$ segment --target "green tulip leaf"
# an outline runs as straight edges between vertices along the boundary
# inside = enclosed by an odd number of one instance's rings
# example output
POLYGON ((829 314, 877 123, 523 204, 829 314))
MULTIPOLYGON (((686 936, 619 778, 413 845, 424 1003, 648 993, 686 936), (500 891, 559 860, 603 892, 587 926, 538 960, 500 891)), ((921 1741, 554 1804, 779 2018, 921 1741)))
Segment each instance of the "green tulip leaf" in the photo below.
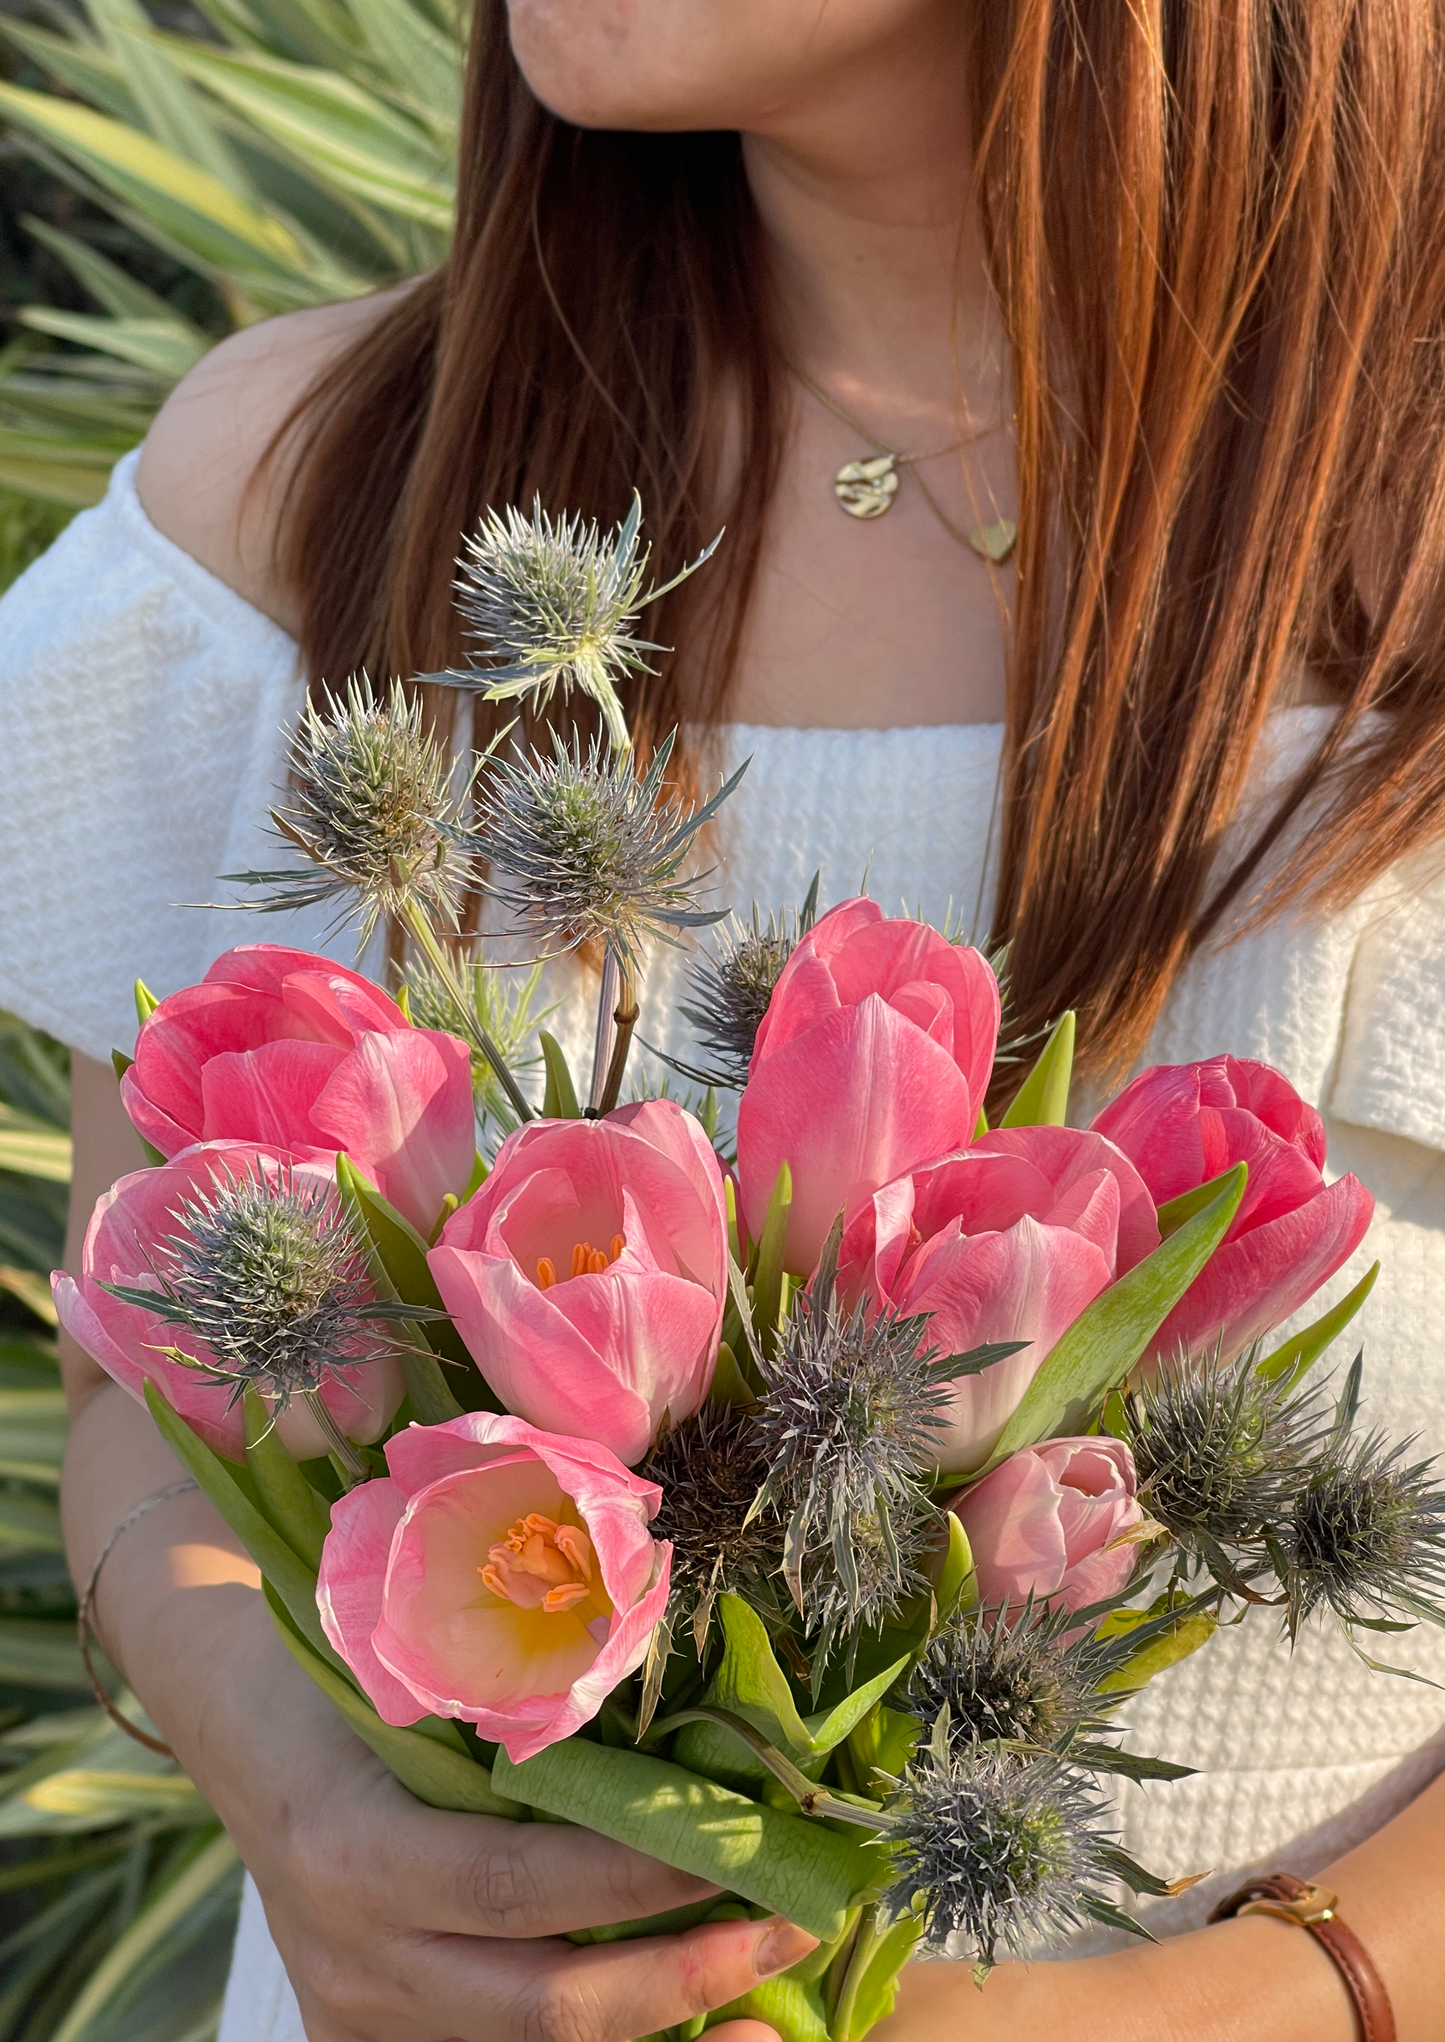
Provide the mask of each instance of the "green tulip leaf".
POLYGON ((247 1388, 243 1401, 247 1464, 253 1476, 264 1513, 290 1546, 314 1570, 319 1569, 323 1543, 331 1525, 328 1508, 279 1439, 273 1413, 254 1389, 247 1388))
POLYGON ((790 1166, 785 1162, 780 1165, 756 1253, 756 1262, 752 1274, 753 1321, 764 1357, 771 1356, 775 1348, 785 1292, 784 1254, 793 1198, 793 1181, 790 1166))
POLYGON ((152 1381, 145 1384, 145 1401, 156 1424, 187 1472, 193 1476, 270 1582, 308 1644, 328 1663, 340 1669, 342 1664, 322 1632, 316 1601, 316 1572, 269 1521, 241 1484, 241 1471, 215 1453, 179 1415, 152 1381))
POLYGON ((1197 1610, 1181 1615, 1175 1623, 1161 1632, 1159 1620, 1168 1613, 1162 1602, 1146 1610, 1123 1609, 1111 1612, 1098 1627, 1097 1636, 1102 1640, 1125 1635, 1142 1626, 1149 1626, 1149 1638, 1125 1663, 1099 1681, 1099 1692, 1106 1694, 1127 1694, 1142 1688, 1156 1674, 1178 1664, 1210 1640, 1218 1627, 1218 1619, 1210 1612, 1197 1610))
POLYGON ((1004 1129, 1038 1126, 1062 1126, 1066 1122, 1076 1034, 1076 1016, 1069 1010, 1058 1020, 1037 1060, 1002 1119, 1001 1125, 1004 1129))
POLYGON ((1150 1340, 1206 1264, 1227 1231, 1245 1189, 1248 1168, 1242 1162, 1210 1183, 1211 1198, 1145 1259, 1097 1297, 1061 1336, 1028 1388, 984 1467, 976 1475, 986 1473, 1016 1452, 1045 1439, 1083 1435, 1094 1421, 1109 1391, 1121 1384, 1149 1346, 1150 1340))
POLYGON ((729 2020, 751 2019, 772 2027, 781 2042, 829 2042, 829 2028, 820 1984, 806 1982, 786 1974, 764 1981, 742 1997, 714 2011, 706 2018, 709 2028, 729 2020))
POLYGON ((947 1513, 948 1545, 935 1591, 937 1609, 936 1628, 942 1628, 962 1609, 971 1608, 979 1599, 976 1573, 967 1534, 956 1514, 951 1511, 947 1513))
POLYGON ((540 1030, 538 1040, 542 1051, 546 1073, 542 1117, 576 1119, 581 1115, 573 1079, 563 1049, 547 1030, 540 1030))
POLYGON ((268 1597, 280 1636, 298 1662, 362 1740, 416 1798, 435 1808, 518 1819, 526 1812, 517 1804, 495 1793, 490 1770, 467 1755, 452 1725, 445 1726, 457 1737, 454 1747, 416 1729, 385 1725, 368 1701, 299 1638, 268 1582, 268 1597))
POLYGON ((801 1815, 788 1814, 756 1802, 664 1760, 623 1748, 606 1747, 575 1737, 553 1745, 517 1766, 499 1752, 493 1768, 493 1787, 546 1812, 580 1824, 779 1914, 824 1941, 840 1934, 849 1907, 868 1890, 883 1864, 878 1850, 801 1815))

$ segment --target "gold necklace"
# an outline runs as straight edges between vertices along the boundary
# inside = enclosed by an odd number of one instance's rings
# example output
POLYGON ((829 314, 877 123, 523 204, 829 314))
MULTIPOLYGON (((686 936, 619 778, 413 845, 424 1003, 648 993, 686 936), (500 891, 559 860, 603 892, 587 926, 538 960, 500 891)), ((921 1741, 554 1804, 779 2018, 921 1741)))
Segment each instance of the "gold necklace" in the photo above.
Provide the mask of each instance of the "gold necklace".
POLYGON ((799 383, 832 415, 876 449, 872 456, 846 461, 836 472, 833 487, 836 501, 846 514, 863 522, 880 518, 890 509, 900 487, 899 469, 910 470, 933 514, 955 540, 995 564, 1002 564, 1013 552, 1018 531, 1014 520, 1002 517, 961 530, 944 511, 918 471, 919 464, 978 442, 1001 429, 1002 420, 958 437, 943 447, 908 454, 879 439, 826 390, 791 362, 787 367, 799 383))

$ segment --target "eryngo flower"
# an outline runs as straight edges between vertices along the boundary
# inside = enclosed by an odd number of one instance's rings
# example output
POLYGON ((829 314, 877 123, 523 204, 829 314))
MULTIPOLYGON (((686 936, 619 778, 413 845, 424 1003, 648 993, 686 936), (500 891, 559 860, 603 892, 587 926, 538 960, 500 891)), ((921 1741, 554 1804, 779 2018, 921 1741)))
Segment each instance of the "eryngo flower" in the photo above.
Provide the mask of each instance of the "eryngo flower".
POLYGON ((925 1946, 939 1951, 955 1936, 969 1944, 981 1975, 1001 1953, 1021 1958, 1065 1937, 1091 1919, 1143 1933, 1099 1888, 1116 1878, 1130 1876, 1096 1792, 1081 1772, 1051 1757, 1026 1762, 988 1745, 951 1745, 945 1722, 904 1773, 898 1794, 890 1805, 893 1876, 883 1908, 893 1918, 915 1909, 922 1919, 925 1946))
POLYGON ((638 1473, 661 1487, 662 1500, 653 1529, 655 1537, 672 1542, 672 1607, 678 1620, 691 1622, 700 1652, 718 1594, 740 1593, 752 1604, 768 1607, 774 1600, 770 1578, 776 1569, 777 1527, 771 1515, 751 1516, 751 1508, 767 1471, 752 1406, 706 1406, 663 1434, 638 1473))
POLYGON ((1184 1354, 1164 1364, 1124 1400, 1129 1444, 1134 1454, 1140 1500, 1185 1551, 1201 1555, 1213 1566, 1228 1551, 1257 1542, 1287 1516, 1305 1467, 1318 1451, 1323 1430, 1319 1398, 1313 1390, 1291 1392, 1285 1383, 1261 1377, 1253 1348, 1229 1364, 1184 1354))
POLYGON ((323 706, 308 703, 292 736, 288 795, 270 811, 274 830, 302 852, 312 867, 223 875, 230 880, 274 889, 267 897, 249 905, 263 911, 282 911, 333 900, 344 904, 337 920, 357 911, 363 945, 380 917, 401 914, 409 903, 419 903, 429 916, 453 928, 469 874, 453 823, 452 764, 446 747, 424 729, 421 706, 396 682, 379 702, 364 678, 349 682, 344 696, 328 695, 323 706))
POLYGON ((565 701, 574 686, 598 704, 613 745, 625 752, 631 742, 613 680, 623 672, 651 672, 644 654, 666 649, 636 637, 633 628, 642 610, 680 584, 713 553, 718 539, 669 583, 645 589, 649 550, 640 544, 641 500, 635 490, 626 519, 607 537, 596 524, 566 513, 554 521, 535 498, 530 520, 513 507, 488 511, 477 531, 464 540, 455 585, 457 608, 491 666, 446 675, 452 683, 480 687, 491 701, 530 696, 534 710, 543 711, 559 686, 565 701))
POLYGON ((1391 1628, 1401 1615, 1445 1624, 1445 1491, 1436 1480, 1434 1461, 1407 1462, 1410 1441, 1390 1447, 1378 1433, 1354 1440, 1338 1432, 1297 1493, 1282 1539, 1287 1618, 1292 1635, 1322 1603, 1332 1609, 1346 1627, 1391 1628))
POLYGON ((820 1674, 840 1633, 879 1624, 927 1585, 921 1563, 940 1520, 923 1472, 936 1462, 934 1440, 946 1410, 951 1376, 926 1341, 927 1315, 903 1317, 886 1311, 871 1317, 867 1299, 845 1311, 835 1299, 838 1231, 835 1227, 809 1294, 800 1294, 773 1356, 762 1364, 767 1386, 756 1415, 757 1435, 768 1470, 755 1510, 771 1509, 785 1523, 783 1575, 794 1601, 820 1645, 814 1664, 820 1674))
POLYGON ((959 1614, 934 1637, 908 1676, 907 1704, 926 1724, 946 1720, 952 1741, 1007 1742, 1044 1748, 1067 1743, 1083 1730, 1100 1727, 1105 1719, 1088 1637, 1069 1639, 1072 1614, 1031 1605, 1009 1623, 1002 1612, 959 1614))
POLYGON ((283 1410, 294 1396, 312 1397, 335 1372, 393 1355, 398 1343, 385 1322, 420 1317, 416 1309, 376 1298, 356 1224, 332 1187, 302 1178, 284 1166, 274 1175, 224 1173, 180 1203, 175 1230, 157 1245, 155 1273, 159 1290, 103 1285, 114 1296, 188 1329, 210 1352, 202 1364, 177 1347, 169 1357, 231 1387, 233 1404, 252 1386, 283 1410))
POLYGON ((711 954, 702 954, 691 970, 690 1002, 680 1003, 680 1013, 694 1026, 710 1067, 675 1066, 694 1081, 726 1089, 740 1089, 746 1082, 757 1032, 767 1011, 775 985, 796 944, 815 919, 819 877, 816 873, 801 911, 770 914, 765 925, 754 902, 749 926, 732 917, 729 926, 720 932, 711 954))
POLYGON ((466 844, 489 865, 488 891, 511 913, 518 931, 554 950, 591 942, 607 944, 631 967, 642 938, 649 933, 668 939, 677 931, 717 921, 725 911, 705 911, 696 905, 707 874, 692 876, 685 869, 697 834, 735 788, 745 768, 740 768, 707 803, 692 810, 662 792, 673 743, 669 736, 640 777, 629 753, 605 753, 595 738, 585 750, 577 734, 568 742, 554 732, 550 753, 519 754, 497 763, 479 790, 477 823, 466 844))

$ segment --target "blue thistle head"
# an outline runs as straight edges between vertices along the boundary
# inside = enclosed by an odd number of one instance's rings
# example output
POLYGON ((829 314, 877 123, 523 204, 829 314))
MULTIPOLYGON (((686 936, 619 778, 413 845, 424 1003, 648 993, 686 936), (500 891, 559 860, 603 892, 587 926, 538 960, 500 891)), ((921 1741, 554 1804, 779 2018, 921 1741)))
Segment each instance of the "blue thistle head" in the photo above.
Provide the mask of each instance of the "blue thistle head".
POLYGON ((227 874, 228 880, 273 890, 249 906, 258 911, 284 911, 319 903, 338 903, 338 923, 355 913, 364 945, 379 920, 400 914, 408 902, 418 903, 430 917, 454 928, 470 872, 454 826, 453 769, 448 750, 424 728, 421 706, 395 683, 382 701, 375 699, 364 677, 349 684, 344 696, 328 696, 323 705, 307 704, 293 734, 287 795, 270 813, 275 832, 305 855, 309 868, 227 874))
POLYGON ((1123 1857, 1097 1791, 1084 1774, 1051 1757, 1027 1761, 988 1745, 952 1744, 946 1723, 905 1770, 889 1809, 892 1876, 883 1910, 894 1918, 915 1910, 922 1921, 924 1946, 940 1951, 956 1937, 972 1950, 981 1975, 1001 1954, 1022 1958, 1064 1938, 1091 1919, 1143 1933, 1102 1891, 1122 1874, 1123 1857))
POLYGON ((1292 1636, 1321 1605, 1330 1608, 1347 1628, 1396 1628, 1399 1617, 1445 1624, 1445 1491, 1435 1477, 1435 1461, 1408 1462, 1410 1441, 1391 1446, 1377 1433, 1360 1438, 1338 1433, 1297 1491, 1275 1552, 1285 1592, 1287 1623, 1292 1636))
POLYGON ((651 672, 644 654, 665 649, 635 636, 634 627, 642 610, 677 586, 710 556, 718 540, 667 585, 645 588, 649 550, 640 543, 642 501, 635 491, 628 515, 612 534, 604 536, 596 522, 565 514, 554 520, 535 499, 530 519, 514 508, 488 512, 475 532, 464 540, 455 587, 457 608, 488 666, 444 676, 455 684, 480 688, 491 701, 525 698, 540 713, 559 689, 564 701, 574 688, 597 703, 613 747, 625 752, 631 742, 614 680, 625 672, 651 672))
POLYGON ((477 826, 465 838, 469 849, 489 865, 488 891, 510 912, 517 930, 551 951, 589 942, 607 944, 631 965, 645 935, 674 939, 678 931, 718 921, 724 911, 703 911, 697 901, 707 876, 687 870, 696 836, 741 779, 741 769, 703 806, 691 810, 664 794, 664 777, 674 743, 670 736, 639 778, 628 753, 605 753, 598 739, 585 748, 576 734, 569 743, 554 732, 550 753, 519 754, 496 765, 479 790, 477 826))
POLYGON ((273 1180, 263 1173, 222 1176, 187 1198, 175 1214, 175 1230, 159 1245, 155 1272, 161 1288, 155 1291, 107 1285, 113 1295, 189 1330, 209 1351, 203 1363, 180 1349, 169 1350, 171 1358, 231 1387, 233 1403, 251 1386, 283 1409, 295 1395, 311 1398, 329 1376, 398 1351, 385 1322, 418 1316, 413 1308, 377 1300, 356 1224, 332 1187, 301 1179, 284 1166, 273 1180))

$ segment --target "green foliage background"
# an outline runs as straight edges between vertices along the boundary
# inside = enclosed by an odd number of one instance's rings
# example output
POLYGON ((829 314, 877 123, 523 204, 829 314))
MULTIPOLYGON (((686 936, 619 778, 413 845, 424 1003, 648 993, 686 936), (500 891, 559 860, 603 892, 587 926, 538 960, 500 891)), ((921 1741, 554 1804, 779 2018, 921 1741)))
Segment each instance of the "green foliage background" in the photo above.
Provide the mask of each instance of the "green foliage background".
MULTIPOLYGON (((0 589, 46 546, 76 510, 101 499, 114 460, 137 443, 172 385, 224 334, 277 312, 358 295, 434 264, 444 252, 451 218, 463 36, 449 0, 200 0, 199 10, 119 0, 0 0, 0 317, 0 589)), ((126 1738, 93 1703, 81 1669, 59 1526, 58 1484, 66 1428, 46 1275, 60 1261, 70 1157, 66 1053, 12 1017, 0 1015, 0 2042, 208 2042, 216 2027, 239 1891, 240 1865, 211 1811, 177 1767, 126 1738)))
POLYGON ((137 0, 6 0, 33 13, 0 12, 0 177, 20 201, 8 235, 11 337, 0 353, 0 587, 81 507, 100 500, 113 462, 139 440, 170 387, 223 334, 278 312, 359 295, 433 265, 445 250, 452 212, 463 34, 450 0, 201 0, 199 12, 146 8, 137 0))

